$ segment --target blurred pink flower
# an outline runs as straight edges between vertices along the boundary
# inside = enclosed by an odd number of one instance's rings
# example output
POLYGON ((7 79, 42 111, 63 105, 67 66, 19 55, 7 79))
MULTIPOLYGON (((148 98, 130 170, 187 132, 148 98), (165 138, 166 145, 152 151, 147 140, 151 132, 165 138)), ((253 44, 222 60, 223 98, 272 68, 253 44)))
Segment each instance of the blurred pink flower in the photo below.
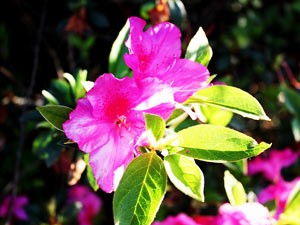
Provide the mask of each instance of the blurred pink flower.
POLYGON ((269 225, 273 224, 273 220, 267 208, 262 205, 258 203, 247 203, 237 206, 233 206, 228 203, 225 203, 219 208, 217 225, 269 225))
POLYGON ((100 188, 109 193, 116 189, 125 169, 136 153, 134 146, 134 140, 145 130, 144 113, 151 113, 159 115, 166 119, 172 112, 172 107, 168 104, 174 99, 171 90, 165 85, 160 82, 150 82, 146 79, 141 82, 145 85, 144 89, 138 88, 134 79, 127 77, 120 79, 115 78, 112 74, 105 74, 96 80, 93 88, 87 92, 86 97, 79 100, 75 109, 70 113, 69 118, 63 125, 64 132, 68 138, 77 143, 80 149, 89 154, 89 162, 92 168, 93 173, 100 188))
MULTIPOLYGON (((27 197, 22 195, 15 197, 12 208, 13 212, 13 216, 17 219, 25 221, 28 221, 28 216, 24 208, 28 203, 29 202, 27 197)), ((4 200, 0 206, 0 217, 6 217, 8 214, 11 201, 11 196, 7 196, 4 200)))
POLYGON ((143 30, 146 24, 145 20, 135 17, 129 17, 130 27, 130 34, 128 39, 125 44, 128 47, 129 53, 125 54, 124 58, 126 63, 133 71, 133 76, 137 81, 138 85, 141 86, 140 81, 146 78, 153 80, 159 80, 171 87, 174 95, 175 102, 183 103, 184 101, 198 90, 207 86, 207 80, 209 76, 209 72, 206 67, 196 62, 186 59, 181 59, 181 34, 179 29, 171 23, 167 22, 160 23, 150 28, 144 32, 143 30))
POLYGON ((270 180, 271 181, 275 182, 279 180, 281 176, 281 170, 283 167, 287 167, 293 164, 298 158, 299 154, 294 152, 289 148, 287 148, 283 150, 271 150, 269 156, 270 157, 263 157, 259 156, 248 162, 248 174, 251 175, 261 172, 264 176, 266 178, 270 180))
POLYGON ((192 218, 187 215, 183 213, 181 213, 175 216, 171 216, 167 217, 164 221, 156 221, 151 225, 200 225, 192 219, 192 218))
POLYGON ((94 218, 100 210, 102 205, 102 202, 100 198, 93 192, 87 187, 82 185, 72 186, 68 191, 68 201, 70 204, 78 202, 81 204, 81 208, 78 214, 78 219, 79 225, 92 225, 93 223, 94 218))
POLYGON ((298 181, 300 181, 300 177, 296 178, 292 181, 288 182, 281 179, 276 183, 268 186, 259 193, 258 198, 259 202, 263 204, 269 201, 274 200, 275 200, 276 206, 276 212, 274 216, 275 219, 278 219, 280 215, 284 210, 287 201, 290 193, 298 181))
POLYGON ((198 225, 217 225, 218 223, 218 216, 214 216, 202 215, 198 215, 192 218, 197 222, 198 225))

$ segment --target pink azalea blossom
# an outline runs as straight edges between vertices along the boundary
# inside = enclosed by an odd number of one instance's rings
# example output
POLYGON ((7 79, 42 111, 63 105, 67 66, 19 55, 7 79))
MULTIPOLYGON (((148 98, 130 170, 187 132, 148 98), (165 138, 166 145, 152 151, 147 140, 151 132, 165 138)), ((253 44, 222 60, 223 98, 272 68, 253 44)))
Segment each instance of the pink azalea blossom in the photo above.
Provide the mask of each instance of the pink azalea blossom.
POLYGON ((167 217, 164 221, 156 221, 151 225, 200 225, 192 219, 192 218, 187 215, 183 213, 181 213, 175 216, 171 216, 167 217))
POLYGON ((87 92, 86 97, 79 100, 75 110, 70 113, 69 118, 63 125, 64 132, 68 138, 77 143, 80 149, 89 154, 89 162, 92 168, 93 173, 99 186, 106 192, 111 192, 116 189, 125 169, 135 155, 134 140, 145 130, 144 113, 154 113, 166 119, 172 112, 172 107, 168 104, 173 101, 172 91, 166 85, 159 81, 155 82, 150 82, 146 79, 142 81, 145 88, 138 88, 134 79, 127 77, 120 79, 115 78, 112 74, 105 74, 96 80, 93 88, 87 92))
POLYGON ((275 182, 279 180, 281 176, 281 169, 285 167, 287 167, 293 164, 298 158, 299 154, 294 152, 289 148, 287 148, 283 150, 271 150, 269 156, 270 157, 263 157, 259 156, 248 162, 248 174, 251 175, 261 172, 264 176, 266 178, 270 180, 271 181, 275 182))
MULTIPOLYGON (((28 216, 24 208, 28 203, 29 202, 27 197, 22 195, 20 196, 16 196, 14 200, 12 208, 13 216, 17 219, 25 221, 28 221, 28 216)), ((11 196, 7 196, 4 200, 0 206, 0 217, 4 217, 8 216, 9 209, 11 202, 11 196)))
POLYGON ((78 214, 78 219, 79 225, 92 225, 93 223, 94 218, 100 210, 102 205, 102 202, 100 198, 88 188, 86 186, 80 185, 79 185, 71 187, 68 191, 68 195, 69 199, 68 198, 69 203, 75 203, 79 202, 81 204, 81 208, 78 214))
POLYGON ((298 181, 300 181, 300 176, 292 181, 288 182, 281 179, 276 183, 268 186, 259 193, 258 198, 259 202, 263 204, 269 201, 274 200, 275 200, 276 206, 276 212, 274 216, 275 219, 278 219, 280 215, 284 210, 287 201, 290 193, 295 186, 298 181))
POLYGON ((218 220, 216 224, 219 225, 269 225, 273 224, 273 220, 267 208, 260 204, 255 202, 256 203, 247 203, 237 206, 233 206, 228 203, 223 204, 219 209, 218 220))
POLYGON ((209 71, 203 65, 187 59, 181 59, 181 34, 179 29, 174 25, 172 23, 166 22, 161 23, 144 31, 143 30, 146 24, 145 20, 135 17, 129 18, 130 26, 130 34, 128 39, 125 44, 128 47, 129 53, 124 55, 124 59, 126 63, 133 71, 134 78, 136 79, 138 84, 141 86, 140 81, 146 78, 154 80, 159 80, 171 87, 174 95, 174 100, 179 103, 183 102, 198 90, 207 86, 207 80, 209 76, 209 71))
POLYGON ((217 225, 218 223, 218 216, 202 215, 198 215, 192 218, 197 222, 198 225, 217 225))

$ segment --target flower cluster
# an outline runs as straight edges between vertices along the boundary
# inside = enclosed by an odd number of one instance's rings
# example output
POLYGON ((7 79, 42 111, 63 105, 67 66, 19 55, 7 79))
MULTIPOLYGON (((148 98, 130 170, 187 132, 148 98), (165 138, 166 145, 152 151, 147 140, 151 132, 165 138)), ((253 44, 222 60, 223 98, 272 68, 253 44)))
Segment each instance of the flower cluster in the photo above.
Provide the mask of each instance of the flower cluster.
POLYGON ((251 175, 258 173, 262 173, 265 178, 273 183, 261 190, 258 196, 258 201, 263 204, 268 202, 274 200, 276 204, 276 211, 274 217, 275 219, 279 219, 280 215, 284 210, 290 193, 300 179, 300 177, 296 177, 293 181, 286 181, 282 176, 281 172, 284 167, 290 166, 297 161, 299 156, 299 152, 293 152, 290 148, 286 148, 282 150, 276 150, 274 149, 270 151, 269 157, 257 157, 252 161, 249 162, 248 167, 248 174, 251 175))
MULTIPOLYGON (((15 197, 13 202, 12 209, 13 216, 14 218, 19 220, 28 221, 28 216, 26 211, 25 210, 26 205, 29 203, 28 197, 23 195, 21 195, 15 197)), ((11 198, 10 196, 6 196, 0 206, 0 217, 4 217, 8 216, 9 210, 10 210, 11 198)))
POLYGON ((213 225, 211 224, 218 225, 272 225, 274 221, 271 216, 267 208, 262 205, 258 203, 247 203, 237 206, 233 206, 228 203, 223 203, 225 204, 221 205, 218 211, 218 214, 214 216, 207 216, 197 215, 192 218, 185 214, 181 213, 176 216, 171 216, 167 217, 164 221, 159 222, 159 221, 154 222, 153 225, 167 225, 171 224, 182 225, 213 225))
POLYGON ((129 18, 130 26, 130 34, 125 44, 128 50, 124 57, 125 62, 133 72, 133 78, 126 77, 122 79, 115 78, 113 74, 105 73, 96 80, 92 89, 87 92, 86 97, 79 100, 75 109, 70 115, 68 120, 63 125, 64 132, 68 138, 77 143, 80 149, 89 154, 89 160, 93 173, 100 188, 109 193, 115 190, 127 166, 138 153, 135 147, 135 142, 145 130, 144 113, 155 114, 165 119, 169 117, 175 108, 198 90, 207 86, 207 81, 209 74, 207 68, 200 64, 190 60, 181 58, 181 36, 180 31, 174 24, 167 22, 161 23, 144 31, 146 22, 136 17, 129 18))
POLYGON ((77 185, 72 187, 68 190, 68 203, 71 204, 75 204, 79 205, 80 210, 77 217, 78 219, 78 224, 81 225, 92 225, 93 223, 94 218, 99 212, 102 206, 102 202, 100 198, 93 192, 88 188, 85 186, 81 185, 77 185))

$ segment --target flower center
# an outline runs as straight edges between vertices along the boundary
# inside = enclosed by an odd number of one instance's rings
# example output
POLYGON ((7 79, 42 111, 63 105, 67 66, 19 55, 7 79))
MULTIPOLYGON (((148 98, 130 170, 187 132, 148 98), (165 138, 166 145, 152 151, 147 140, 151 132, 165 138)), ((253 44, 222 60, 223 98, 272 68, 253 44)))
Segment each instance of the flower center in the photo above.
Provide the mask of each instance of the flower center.
POLYGON ((126 116, 122 115, 123 116, 119 116, 115 122, 116 125, 120 128, 122 127, 129 128, 129 124, 127 124, 127 120, 126 116))

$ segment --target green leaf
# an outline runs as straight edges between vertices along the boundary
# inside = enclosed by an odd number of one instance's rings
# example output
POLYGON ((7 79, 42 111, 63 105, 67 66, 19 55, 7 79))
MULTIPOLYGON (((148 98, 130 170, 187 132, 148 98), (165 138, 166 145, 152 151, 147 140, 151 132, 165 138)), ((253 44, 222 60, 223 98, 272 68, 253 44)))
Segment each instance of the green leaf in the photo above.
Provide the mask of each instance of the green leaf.
POLYGON ((53 105, 59 104, 58 100, 49 92, 46 90, 42 90, 42 94, 49 103, 50 104, 55 104, 53 105))
POLYGON ((127 51, 127 49, 124 43, 128 37, 130 25, 129 27, 129 23, 128 19, 126 23, 119 33, 118 37, 117 37, 112 46, 112 47, 111 51, 109 55, 109 72, 113 73, 116 77, 120 78, 124 77, 129 74, 129 69, 125 63, 124 60, 124 55, 127 51))
POLYGON ((205 33, 201 27, 200 27, 197 32, 191 40, 187 48, 186 55, 185 53, 185 58, 198 62, 205 66, 209 66, 208 65, 213 53, 208 41, 207 37, 206 37, 205 33))
POLYGON ((290 194, 283 213, 280 216, 279 220, 277 224, 280 225, 287 225, 285 224, 294 225, 299 225, 300 223, 300 210, 299 212, 300 204, 300 182, 299 180, 293 189, 290 194))
POLYGON ((160 140, 163 136, 165 131, 165 121, 159 116, 151 114, 145 114, 146 130, 151 132, 156 141, 160 140))
POLYGON ((76 77, 75 95, 76 99, 79 99, 85 96, 86 92, 86 91, 84 87, 83 82, 86 82, 87 76, 87 70, 79 70, 76 77))
POLYGON ((225 162, 224 165, 231 170, 239 173, 240 174, 247 175, 248 171, 248 163, 247 159, 242 159, 244 160, 241 160, 233 162, 225 162))
POLYGON ((129 165, 126 170, 114 195, 113 202, 114 221, 116 225, 148 225, 152 223, 158 210, 166 191, 167 176, 162 160, 157 156, 155 152, 149 152, 151 153, 146 153, 134 159, 129 165))
POLYGON ((199 91, 194 95, 189 98, 186 103, 198 103, 206 105, 210 105, 233 112, 242 116, 257 120, 270 120, 268 116, 265 113, 262 107, 258 101, 254 97, 248 93, 238 88, 230 86, 220 85, 216 85, 208 88, 203 89, 199 91))
POLYGON ((227 196, 231 205, 235 206, 244 204, 247 200, 247 196, 244 188, 242 184, 227 170, 226 170, 224 174, 224 185, 227 196))
POLYGON ((89 154, 84 154, 83 158, 87 166, 87 174, 86 172, 88 182, 94 191, 96 191, 100 188, 99 187, 95 178, 93 174, 92 169, 89 163, 89 154))
POLYGON ((218 125, 227 126, 230 122, 233 116, 233 113, 229 111, 212 106, 208 105, 202 105, 201 107, 201 111, 206 119, 204 122, 211 124, 218 125))
POLYGON ((64 73, 63 76, 69 83, 73 91, 75 90, 76 84, 75 78, 73 77, 74 76, 68 73, 64 73))
POLYGON ((291 89, 284 85, 281 88, 281 92, 284 98, 284 102, 287 108, 292 114, 297 115, 300 119, 300 94, 295 91, 296 90, 291 89))
POLYGON ((272 145, 262 142, 259 144, 252 138, 244 134, 229 128, 221 126, 215 125, 202 124, 187 128, 182 130, 177 133, 177 137, 169 147, 172 151, 176 150, 178 154, 182 154, 196 159, 205 161, 218 162, 235 161, 255 156, 261 153, 272 145))
POLYGON ((298 119, 297 117, 293 119, 291 125, 292 125, 292 129, 295 141, 298 142, 300 142, 300 122, 299 117, 298 119))
POLYGON ((74 110, 70 108, 65 106, 57 105, 47 105, 45 106, 41 106, 37 107, 37 109, 46 120, 57 129, 63 132, 62 125, 65 121, 69 119, 69 113, 74 110))
POLYGON ((187 195, 195 199, 200 201, 204 201, 204 177, 202 172, 193 159, 181 155, 173 154, 165 157, 164 159, 164 163, 168 176, 175 187, 187 195))
POLYGON ((37 154, 41 159, 45 160, 46 166, 48 167, 52 166, 57 159, 58 159, 62 152, 62 147, 58 145, 58 142, 60 137, 56 135, 55 130, 50 130, 48 129, 45 131, 40 132, 34 140, 33 143, 33 152, 37 154))

